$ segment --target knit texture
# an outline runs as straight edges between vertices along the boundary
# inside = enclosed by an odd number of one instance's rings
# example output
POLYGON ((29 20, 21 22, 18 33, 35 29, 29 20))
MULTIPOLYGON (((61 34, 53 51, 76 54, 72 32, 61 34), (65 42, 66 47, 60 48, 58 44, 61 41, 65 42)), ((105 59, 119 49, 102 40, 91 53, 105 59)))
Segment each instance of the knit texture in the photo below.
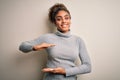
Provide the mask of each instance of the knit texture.
POLYGON ((48 54, 47 68, 48 67, 53 68, 60 67, 64 68, 66 72, 66 77, 71 76, 77 75, 80 74, 89 73, 91 70, 91 64, 90 59, 88 55, 87 50, 83 41, 81 38, 74 35, 71 35, 70 31, 66 33, 62 33, 58 31, 56 33, 52 33, 43 35, 38 38, 34 40, 22 42, 19 48, 20 50, 24 52, 28 52, 32 51, 33 46, 39 44, 43 43, 44 42, 48 43, 55 44, 55 46, 47 48, 46 49, 46 50, 48 54), (74 65, 76 64, 74 63, 79 56, 81 62, 82 63, 78 65, 74 65))

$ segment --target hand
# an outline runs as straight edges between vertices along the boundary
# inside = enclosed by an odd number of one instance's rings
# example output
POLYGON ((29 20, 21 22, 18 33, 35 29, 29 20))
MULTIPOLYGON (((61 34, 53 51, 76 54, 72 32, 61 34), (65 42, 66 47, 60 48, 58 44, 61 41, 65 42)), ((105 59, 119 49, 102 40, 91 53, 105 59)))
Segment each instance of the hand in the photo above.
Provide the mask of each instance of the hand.
POLYGON ((66 74, 65 69, 60 67, 56 68, 45 68, 41 70, 44 72, 48 72, 61 74, 66 74))
POLYGON ((55 46, 55 44, 45 43, 41 43, 43 44, 40 44, 33 46, 33 50, 40 50, 50 47, 55 46))

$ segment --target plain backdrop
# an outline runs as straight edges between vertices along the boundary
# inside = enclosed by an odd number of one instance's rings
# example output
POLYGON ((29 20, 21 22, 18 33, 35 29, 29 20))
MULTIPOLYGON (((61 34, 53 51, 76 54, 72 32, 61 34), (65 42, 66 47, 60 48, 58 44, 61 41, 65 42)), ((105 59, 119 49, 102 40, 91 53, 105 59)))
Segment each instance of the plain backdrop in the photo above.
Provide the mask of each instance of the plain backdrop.
POLYGON ((55 27, 48 21, 48 9, 54 4, 59 2, 65 4, 70 11, 71 13, 72 19, 71 30, 72 34, 79 36, 84 40, 90 56, 92 64, 92 72, 88 74, 79 75, 77 80, 120 80, 120 61, 119 63, 120 57, 120 0, 0 0, 0 80, 42 80, 43 76, 41 69, 45 67, 47 57, 47 53, 44 50, 39 52, 22 53, 19 49, 19 44, 20 46, 21 42, 31 40, 36 38, 43 34, 51 32, 53 32, 55 27))

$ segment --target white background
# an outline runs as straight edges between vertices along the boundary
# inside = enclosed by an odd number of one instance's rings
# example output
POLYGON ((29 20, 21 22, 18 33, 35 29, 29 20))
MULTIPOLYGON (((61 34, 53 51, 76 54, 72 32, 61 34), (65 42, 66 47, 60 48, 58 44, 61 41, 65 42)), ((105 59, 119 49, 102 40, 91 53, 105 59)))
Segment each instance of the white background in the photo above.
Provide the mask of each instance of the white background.
POLYGON ((41 69, 46 66, 45 65, 47 57, 46 58, 47 55, 45 51, 37 52, 31 52, 27 54, 25 54, 19 51, 19 46, 21 42, 34 39, 38 37, 43 34, 50 32, 54 29, 53 25, 49 23, 48 18, 48 9, 54 4, 58 2, 63 3, 67 6, 71 13, 72 18, 71 31, 72 33, 81 37, 85 42, 91 59, 92 65, 92 72, 88 74, 80 75, 78 76, 78 80, 120 80, 120 64, 119 60, 120 56, 120 0, 0 0, 0 80, 42 80, 43 76, 41 69))

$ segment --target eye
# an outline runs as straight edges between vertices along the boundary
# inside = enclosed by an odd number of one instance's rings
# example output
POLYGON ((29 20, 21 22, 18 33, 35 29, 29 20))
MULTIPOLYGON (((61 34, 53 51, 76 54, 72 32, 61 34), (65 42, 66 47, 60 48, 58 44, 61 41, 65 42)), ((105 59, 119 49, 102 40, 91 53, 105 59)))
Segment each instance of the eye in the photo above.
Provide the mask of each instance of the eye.
POLYGON ((65 17, 65 20, 71 19, 69 17, 65 17))
POLYGON ((67 20, 70 18, 66 17, 64 18, 67 20))
POLYGON ((57 17, 56 21, 60 21, 62 19, 58 18, 57 17))
POLYGON ((56 17, 55 20, 57 21, 61 21, 61 17, 56 17))

